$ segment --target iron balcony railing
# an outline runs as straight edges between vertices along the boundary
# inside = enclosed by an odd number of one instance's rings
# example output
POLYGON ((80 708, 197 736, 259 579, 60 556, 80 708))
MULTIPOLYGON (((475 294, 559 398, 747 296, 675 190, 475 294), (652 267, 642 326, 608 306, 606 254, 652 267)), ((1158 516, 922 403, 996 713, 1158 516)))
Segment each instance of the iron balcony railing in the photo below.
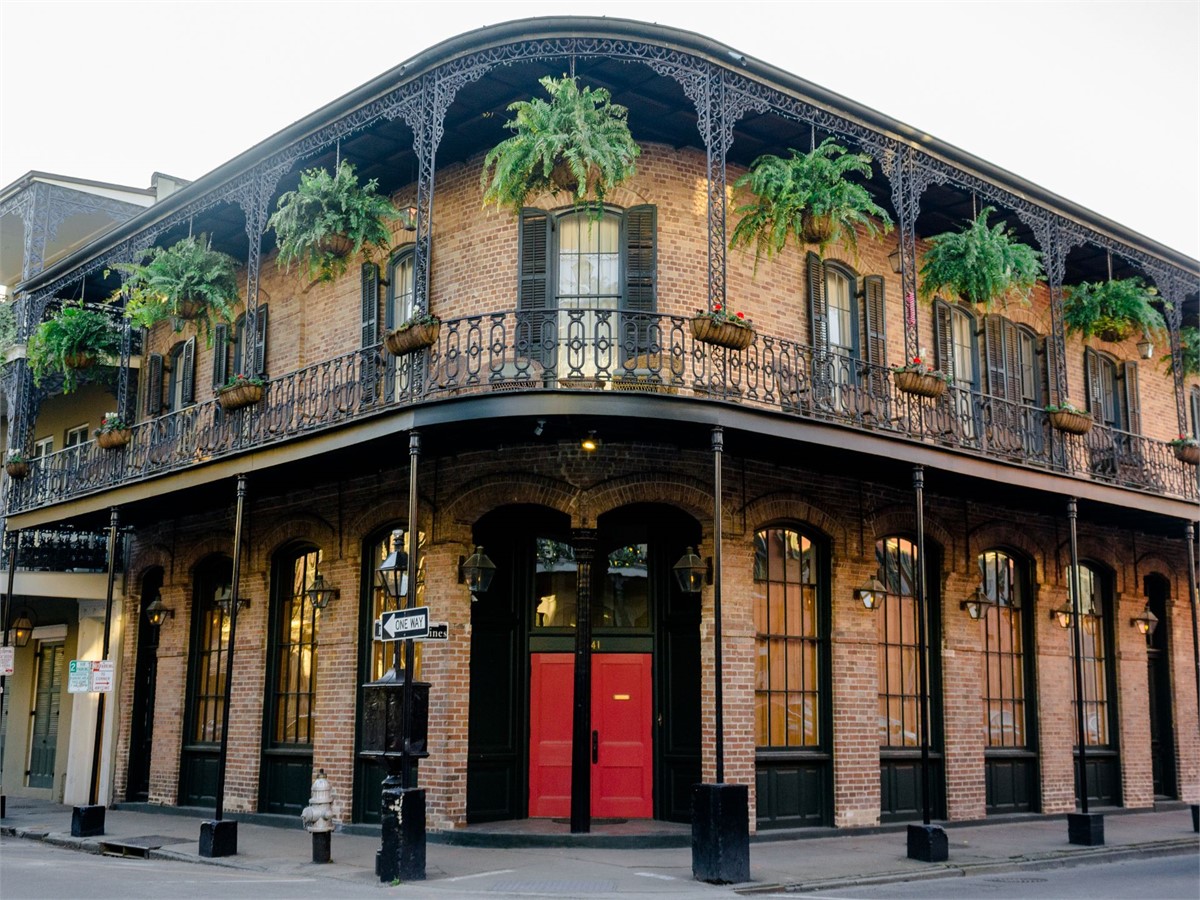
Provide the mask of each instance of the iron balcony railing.
MULTIPOLYGON (((99 572, 107 570, 107 532, 93 532, 65 528, 61 529, 29 529, 21 532, 15 567, 22 570, 61 572, 99 572)), ((11 532, 6 534, 3 552, 3 566, 7 567, 17 535, 11 532)), ((116 555, 116 571, 124 571, 123 544, 116 555)))
POLYGON ((9 511, 21 512, 247 452, 411 405, 471 394, 536 390, 651 393, 731 403, 942 446, 1070 476, 1189 499, 1197 499, 1196 468, 1176 459, 1169 444, 1096 423, 1087 435, 1069 437, 1054 430, 1042 408, 1010 402, 955 385, 935 400, 900 392, 889 370, 787 339, 759 334, 746 350, 729 350, 693 338, 687 317, 595 309, 543 312, 498 312, 445 321, 433 347, 394 359, 379 345, 329 359, 269 380, 260 403, 236 411, 224 411, 215 398, 135 424, 127 447, 107 451, 91 441, 32 461, 28 478, 10 482, 9 511))

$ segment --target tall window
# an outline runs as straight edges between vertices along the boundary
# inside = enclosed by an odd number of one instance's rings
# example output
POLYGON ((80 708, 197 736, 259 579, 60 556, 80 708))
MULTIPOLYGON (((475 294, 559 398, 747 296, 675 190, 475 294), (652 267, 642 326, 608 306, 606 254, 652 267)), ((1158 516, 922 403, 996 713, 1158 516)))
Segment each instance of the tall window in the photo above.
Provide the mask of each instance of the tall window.
MULTIPOLYGON (((395 548, 393 536, 390 532, 369 545, 365 563, 367 567, 364 577, 370 586, 371 608, 370 622, 375 622, 381 617, 383 612, 396 609, 396 603, 385 589, 379 586, 376 577, 376 571, 395 548)), ((395 657, 395 644, 371 640, 371 679, 375 681, 392 668, 395 657)), ((424 551, 426 540, 425 533, 419 533, 418 544, 421 551, 418 557, 416 600, 418 606, 424 606, 425 586, 424 551)), ((422 642, 415 642, 415 654, 414 679, 421 676, 422 642)), ((400 543, 403 550, 409 553, 409 538, 406 530, 400 543)), ((402 650, 400 654, 400 666, 402 670, 405 663, 405 654, 402 650)), ((402 597, 399 602, 403 604, 407 601, 402 597)), ((405 577, 404 588, 408 584, 405 577)))
POLYGON ((574 628, 577 623, 577 593, 578 571, 573 548, 570 544, 548 537, 540 537, 535 540, 536 557, 533 625, 535 629, 550 628, 574 628))
POLYGON ((977 557, 984 591, 994 605, 987 607, 981 626, 984 644, 985 678, 983 699, 986 725, 985 736, 987 747, 1020 748, 1027 744, 1024 627, 1025 601, 1025 580, 1023 570, 1012 557, 1001 551, 988 551, 977 557))
POLYGON ((1103 577, 1086 563, 1079 566, 1080 609, 1082 617, 1080 662, 1083 686, 1083 710, 1085 739, 1089 746, 1105 746, 1110 744, 1108 677, 1108 652, 1106 634, 1104 586, 1103 577))
POLYGON ((415 262, 413 245, 409 245, 403 248, 394 255, 389 265, 388 305, 385 315, 385 324, 389 330, 412 318, 414 310, 413 306, 415 293, 414 286, 415 262))
POLYGON ((215 602, 217 593, 228 590, 231 576, 231 563, 227 560, 217 560, 205 567, 197 577, 196 591, 193 602, 194 654, 189 743, 219 743, 222 734, 226 671, 229 646, 230 619, 215 602))
POLYGON ((888 591, 886 601, 878 612, 879 725, 881 747, 920 747, 920 689, 918 664, 920 649, 918 637, 916 592, 917 562, 915 544, 903 538, 890 537, 876 543, 876 555, 879 566, 878 577, 888 591))
POLYGON ((305 547, 277 561, 273 659, 274 663, 271 738, 272 745, 312 745, 315 728, 313 723, 317 675, 317 640, 321 611, 313 608, 306 591, 317 573, 321 557, 320 550, 305 547))
POLYGON ((853 298, 853 280, 845 271, 838 267, 825 265, 826 296, 828 315, 828 333, 830 350, 846 357, 858 358, 858 351, 855 306, 853 298))
POLYGON ((753 605, 756 636, 755 695, 755 732, 757 747, 785 748, 816 747, 823 743, 820 709, 824 649, 818 599, 818 565, 816 548, 809 538, 789 528, 769 528, 755 533, 754 596, 753 605))
POLYGON ((194 402, 194 380, 195 338, 191 338, 186 341, 178 343, 172 348, 169 358, 169 377, 167 387, 167 410, 177 411, 194 402))
POLYGON ((987 392, 993 397, 1015 404, 1040 405, 1040 380, 1038 372, 1038 337, 1030 328, 1016 325, 1003 316, 992 314, 984 318, 984 356, 987 392))
POLYGON ((1138 369, 1136 361, 1127 361, 1120 364, 1109 355, 1100 353, 1089 347, 1085 349, 1084 357, 1087 386, 1087 399, 1089 411, 1097 422, 1119 430, 1140 434, 1140 401, 1138 387, 1138 369))

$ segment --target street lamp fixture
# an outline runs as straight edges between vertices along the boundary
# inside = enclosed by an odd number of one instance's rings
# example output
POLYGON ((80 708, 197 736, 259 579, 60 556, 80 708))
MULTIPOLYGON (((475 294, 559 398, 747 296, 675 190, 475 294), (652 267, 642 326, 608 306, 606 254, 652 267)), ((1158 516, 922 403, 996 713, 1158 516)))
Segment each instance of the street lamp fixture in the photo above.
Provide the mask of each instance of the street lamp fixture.
POLYGON ((901 249, 900 251, 899 245, 896 250, 889 254, 889 261, 894 274, 902 274, 901 249))
MULTIPOLYGON (((224 585, 217 588, 214 595, 214 603, 222 612, 224 616, 230 617, 232 609, 232 585, 224 585)), ((250 606, 250 601, 248 598, 238 597, 238 609, 246 608, 250 606)))
POLYGON ((596 436, 596 431, 593 430, 588 432, 587 436, 581 440, 581 448, 586 452, 595 452, 598 448, 600 444, 600 440, 596 436))
POLYGON ((1147 636, 1152 636, 1156 629, 1159 621, 1156 615, 1152 612, 1148 604, 1144 607, 1141 615, 1131 619, 1131 624, 1134 625, 1141 634, 1147 636))
POLYGON ((698 556, 694 547, 688 547, 685 553, 674 565, 672 569, 682 592, 690 594, 699 594, 704 583, 712 584, 712 573, 711 558, 703 559, 698 556))
POLYGON ((327 586, 322 573, 318 572, 309 586, 306 592, 314 609, 322 610, 326 608, 332 599, 340 598, 340 589, 327 586))
POLYGON ((459 566, 459 583, 467 585, 471 595, 485 593, 489 588, 495 573, 496 566, 485 553, 482 546, 476 546, 473 553, 467 558, 460 557, 459 566))
POLYGON ((154 597, 146 608, 146 616, 150 625, 156 628, 161 626, 166 619, 175 617, 175 613, 174 609, 168 608, 163 603, 160 595, 156 593, 154 597))
POLYGON ((1062 607, 1050 610, 1050 617, 1056 621, 1062 629, 1066 629, 1071 626, 1074 613, 1070 601, 1067 601, 1062 607))
POLYGON ((402 530, 396 529, 392 534, 393 549, 377 569, 376 581, 379 587, 386 591, 389 596, 398 600, 407 596, 407 582, 408 554, 403 548, 404 534, 402 530))
POLYGON ((960 609, 965 609, 972 620, 980 620, 985 615, 988 608, 997 604, 986 593, 981 583, 976 588, 972 595, 960 602, 960 609))
POLYGON ((31 638, 34 626, 31 620, 32 613, 24 608, 12 623, 12 627, 13 640, 16 647, 21 648, 26 647, 31 638))
POLYGON ((855 598, 868 610, 877 610, 883 603, 888 593, 885 587, 876 577, 872 576, 854 591, 855 598))

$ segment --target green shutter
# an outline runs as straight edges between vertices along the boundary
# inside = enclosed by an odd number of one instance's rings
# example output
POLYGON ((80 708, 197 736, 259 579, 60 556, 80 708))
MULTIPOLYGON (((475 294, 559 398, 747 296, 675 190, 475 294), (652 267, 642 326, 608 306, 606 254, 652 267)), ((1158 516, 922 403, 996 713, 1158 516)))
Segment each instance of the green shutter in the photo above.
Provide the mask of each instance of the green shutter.
POLYGON ((1142 429, 1141 425, 1140 408, 1138 363, 1134 361, 1126 361, 1123 366, 1125 411, 1126 415, 1125 429, 1133 434, 1141 434, 1142 429))
POLYGON ((1193 386, 1190 391, 1190 401, 1192 421, 1192 430, 1193 436, 1200 438, 1200 386, 1193 386))
POLYGON ((1089 347, 1084 350, 1085 373, 1087 384, 1087 407, 1095 422, 1105 423, 1104 396, 1104 390, 1102 382, 1101 360, 1099 354, 1093 349, 1089 347))
POLYGON ((266 348, 269 317, 269 308, 264 304, 257 307, 254 318, 255 329, 254 340, 254 354, 252 375, 260 378, 265 377, 266 348))
MULTIPOLYGON (((626 211, 623 223, 623 287, 622 306, 627 312, 650 314, 656 312, 656 207, 652 205, 640 205, 626 211)), ((626 358, 650 352, 653 316, 626 316, 622 323, 619 338, 626 358)))
POLYGON ((877 396, 885 396, 887 391, 887 371, 883 367, 887 366, 885 281, 881 276, 873 275, 864 277, 863 330, 865 340, 863 344, 863 360, 870 365, 869 372, 872 386, 877 396))
POLYGON ((986 381, 987 392, 993 397, 1002 398, 1007 397, 1007 382, 1005 368, 1005 356, 1003 342, 1004 335, 1002 325, 1004 320, 999 315, 991 314, 984 317, 984 346, 986 381))
POLYGON ((939 370, 953 378, 957 378, 954 365, 953 340, 951 322, 951 311, 948 303, 939 297, 934 299, 933 306, 935 333, 935 365, 939 370))
POLYGON ((374 346, 380 339, 378 332, 379 314, 379 266, 373 263, 363 263, 361 271, 362 286, 361 297, 361 346, 365 348, 374 346))
POLYGON ((547 368, 552 367, 555 353, 555 323, 551 313, 549 241, 552 224, 546 211, 525 207, 520 214, 519 235, 518 308, 521 314, 518 318, 517 345, 523 355, 540 360, 547 368))
POLYGON ((828 352, 828 312, 825 291, 825 277, 823 261, 816 253, 808 252, 806 257, 807 267, 807 281, 811 339, 814 356, 828 352))
POLYGON ((148 358, 146 369, 146 416, 156 416, 161 413, 163 404, 163 374, 164 362, 162 354, 152 353, 148 358))
POLYGON ((180 375, 181 381, 181 403, 185 405, 194 403, 195 397, 195 356, 196 340, 194 336, 185 343, 180 357, 181 371, 180 375))
POLYGON ((222 387, 228 379, 228 361, 229 327, 225 322, 214 325, 213 336, 213 364, 212 385, 214 389, 222 387))

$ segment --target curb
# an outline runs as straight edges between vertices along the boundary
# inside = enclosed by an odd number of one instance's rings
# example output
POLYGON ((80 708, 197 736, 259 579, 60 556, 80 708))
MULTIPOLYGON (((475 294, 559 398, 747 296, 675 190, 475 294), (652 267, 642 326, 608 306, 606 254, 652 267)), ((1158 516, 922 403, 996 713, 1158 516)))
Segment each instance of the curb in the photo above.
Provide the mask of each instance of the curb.
POLYGON ((1146 858, 1193 853, 1197 850, 1196 840, 1189 838, 1181 838, 1119 847, 1098 849, 1055 851, 1035 856, 1012 858, 1003 862, 988 862, 956 865, 948 863, 926 870, 906 870, 870 875, 787 883, 740 885, 732 887, 736 894, 747 895, 784 892, 804 893, 839 888, 873 886, 895 883, 975 876, 1013 871, 1062 868, 1095 862, 1115 862, 1131 858, 1146 858))

